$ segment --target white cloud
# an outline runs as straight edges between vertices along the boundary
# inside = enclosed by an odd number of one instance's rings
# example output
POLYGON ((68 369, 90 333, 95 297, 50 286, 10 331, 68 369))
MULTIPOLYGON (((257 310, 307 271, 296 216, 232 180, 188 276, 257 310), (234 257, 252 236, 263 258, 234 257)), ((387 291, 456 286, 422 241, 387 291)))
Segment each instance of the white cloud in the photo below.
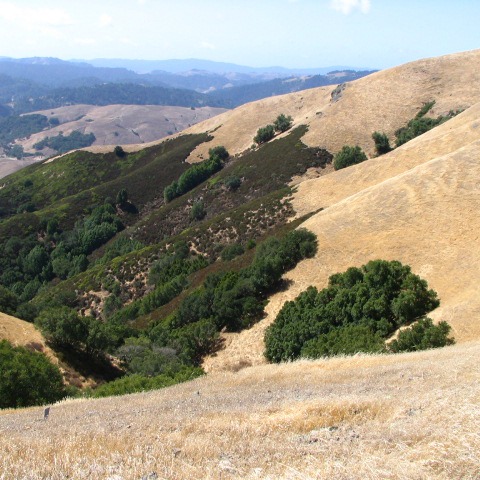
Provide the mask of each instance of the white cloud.
POLYGON ((9 2, 0 2, 0 18, 12 23, 18 24, 31 27, 40 26, 57 27, 71 25, 73 22, 71 17, 67 11, 58 8, 34 7, 19 6, 9 2))
POLYGON ((358 9, 365 14, 369 12, 371 7, 371 0, 331 0, 331 7, 336 10, 346 15, 350 14, 353 10, 358 9))
POLYGON ((113 19, 110 15, 106 14, 102 14, 99 19, 98 24, 100 27, 104 28, 109 26, 113 24, 113 19))

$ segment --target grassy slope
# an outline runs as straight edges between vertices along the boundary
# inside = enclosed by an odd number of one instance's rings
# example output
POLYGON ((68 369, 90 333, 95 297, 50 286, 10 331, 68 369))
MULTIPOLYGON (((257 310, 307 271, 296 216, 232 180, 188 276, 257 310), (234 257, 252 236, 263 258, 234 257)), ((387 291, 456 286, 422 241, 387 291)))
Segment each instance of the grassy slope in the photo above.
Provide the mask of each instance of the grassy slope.
POLYGON ((32 145, 49 136, 54 137, 62 131, 64 135, 69 135, 73 131, 79 131, 86 134, 93 133, 96 138, 94 145, 120 145, 145 143, 160 139, 189 127, 194 124, 224 112, 225 109, 206 107, 193 109, 185 107, 177 107, 150 105, 111 105, 105 106, 83 105, 74 105, 36 112, 51 118, 57 118, 62 122, 59 126, 32 135, 28 138, 17 141, 27 151, 36 152, 32 145))
POLYGON ((363 356, 249 368, 237 373, 212 374, 188 383, 158 391, 101 400, 72 401, 53 406, 48 422, 41 421, 43 409, 36 408, 0 414, 0 471, 7 479, 40 478, 145 478, 154 471, 159 478, 182 479, 255 479, 380 479, 475 479, 480 468, 478 453, 480 448, 479 425, 480 368, 477 360, 480 353, 480 344, 472 343, 443 349, 395 356, 363 356))
MULTIPOLYGON (((434 116, 454 110, 466 108, 477 102, 480 95, 480 72, 477 67, 480 57, 480 49, 474 51, 421 60, 378 72, 347 84, 337 102, 332 100, 333 86, 317 88, 283 96, 270 98, 248 104, 191 127, 186 132, 212 131, 215 139, 233 153, 239 152, 249 147, 258 128, 272 122, 278 114, 284 113, 293 117, 294 125, 307 124, 310 129, 303 141, 310 146, 320 146, 335 154, 344 144, 359 145, 371 156, 374 152, 374 145, 371 135, 375 130, 384 131, 393 139, 394 131, 403 126, 418 112, 424 102, 436 100, 436 104, 430 114, 434 116)), ((205 146, 199 146, 190 157, 193 162, 205 152, 205 146)))
MULTIPOLYGON (((163 188, 180 175, 189 166, 183 161, 198 143, 209 140, 207 135, 192 135, 169 141, 119 159, 111 152, 107 154, 92 154, 88 152, 76 152, 47 163, 32 165, 6 178, 4 188, 0 190, 0 204, 9 214, 14 214, 19 205, 24 204, 26 194, 39 210, 34 214, 38 218, 50 218, 55 215, 64 220, 62 228, 70 228, 77 217, 84 213, 85 209, 93 204, 102 203, 106 197, 114 199, 119 190, 127 188, 130 200, 139 210, 148 202, 163 196, 163 188), (32 186, 24 186, 27 180, 32 181, 32 186)), ((10 223, 8 219, 0 224, 0 237, 8 228, 10 223)), ((15 216, 12 223, 18 222, 15 216)))
POLYGON ((480 117, 480 103, 457 117, 386 155, 317 179, 307 180, 299 185, 292 201, 296 213, 305 214, 323 207, 322 211, 314 215, 302 225, 317 234, 319 246, 317 255, 312 259, 302 262, 285 277, 292 282, 289 289, 273 296, 267 308, 268 317, 252 328, 238 335, 233 334, 225 335, 225 350, 204 362, 208 370, 223 369, 238 365, 263 363, 263 336, 265 328, 272 322, 284 302, 294 298, 310 284, 323 289, 332 274, 377 258, 395 259, 409 265, 438 292, 442 304, 432 315, 435 319, 448 321, 458 342, 480 338, 480 304, 478 292, 480 255, 478 178, 480 174, 478 128, 480 117))

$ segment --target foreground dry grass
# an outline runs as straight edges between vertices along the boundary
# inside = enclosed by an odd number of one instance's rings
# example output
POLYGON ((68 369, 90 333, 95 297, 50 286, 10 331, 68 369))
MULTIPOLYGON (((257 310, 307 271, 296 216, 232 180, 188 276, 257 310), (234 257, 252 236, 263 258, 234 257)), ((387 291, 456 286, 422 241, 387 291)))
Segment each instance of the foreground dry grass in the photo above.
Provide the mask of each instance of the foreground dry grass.
POLYGON ((160 391, 100 400, 71 401, 53 406, 49 421, 43 421, 41 408, 4 412, 0 417, 0 479, 134 479, 149 478, 192 479, 257 478, 268 479, 475 479, 480 472, 480 366, 478 362, 480 347, 478 341, 440 350, 394 356, 360 356, 274 366, 260 366, 233 373, 213 374, 195 381, 160 391))

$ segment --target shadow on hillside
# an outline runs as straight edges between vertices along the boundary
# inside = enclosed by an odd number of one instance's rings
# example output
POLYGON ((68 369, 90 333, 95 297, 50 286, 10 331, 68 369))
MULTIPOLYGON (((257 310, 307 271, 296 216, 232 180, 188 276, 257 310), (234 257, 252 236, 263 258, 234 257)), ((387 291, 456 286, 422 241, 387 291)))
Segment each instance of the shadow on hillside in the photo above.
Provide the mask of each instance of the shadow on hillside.
POLYGON ((122 370, 112 363, 108 357, 103 355, 95 355, 65 347, 57 347, 56 345, 55 350, 60 360, 66 364, 84 377, 93 379, 97 383, 114 380, 123 375, 122 370))

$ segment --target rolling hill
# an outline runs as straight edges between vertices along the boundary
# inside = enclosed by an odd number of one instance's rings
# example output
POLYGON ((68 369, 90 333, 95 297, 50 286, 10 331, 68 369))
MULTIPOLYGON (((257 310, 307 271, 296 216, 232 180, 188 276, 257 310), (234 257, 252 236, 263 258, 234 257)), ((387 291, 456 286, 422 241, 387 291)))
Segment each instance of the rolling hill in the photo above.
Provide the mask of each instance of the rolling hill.
POLYGON ((29 298, 33 309, 67 305, 108 329, 109 340, 178 360, 188 358, 191 366, 201 363, 208 376, 161 391, 103 400, 75 400, 54 406, 51 421, 39 423, 40 408, 0 415, 5 467, 15 478, 31 475, 113 478, 475 478, 478 471, 478 351, 480 347, 479 244, 480 113, 479 50, 406 64, 335 88, 325 87, 251 103, 198 124, 162 142, 129 147, 120 157, 108 146, 91 147, 21 171, 6 178, 0 193, 0 240, 4 246, 5 285, 18 293, 19 302, 29 298), (438 292, 441 304, 430 316, 450 323, 458 345, 438 350, 397 355, 357 356, 265 366, 263 334, 283 304, 311 285, 323 288, 330 275, 378 258, 401 260, 438 292), (239 292, 249 291, 253 276, 277 248, 284 260, 301 258, 282 244, 293 248, 298 226, 315 233, 319 247, 300 261, 282 264, 283 281, 273 285, 262 282, 264 293, 244 304, 239 292), (372 131, 384 131, 391 138, 430 101, 435 101, 431 116, 462 110, 453 118, 381 157, 373 157, 372 131), (219 168, 167 202, 163 197, 164 188, 196 176, 212 157, 212 148, 224 145, 230 154, 219 168), (255 131, 282 113, 293 116, 294 127, 266 144, 250 149, 255 131), (333 172, 331 157, 345 144, 359 144, 372 158, 358 165, 333 172), (111 236, 94 245, 85 226, 111 236), (29 444, 29 463, 19 463, 17 453, 29 444), (128 200, 110 200, 128 188, 128 200), (241 245, 242 251, 232 256, 232 247, 241 245), (221 323, 228 318, 239 323, 221 323))

